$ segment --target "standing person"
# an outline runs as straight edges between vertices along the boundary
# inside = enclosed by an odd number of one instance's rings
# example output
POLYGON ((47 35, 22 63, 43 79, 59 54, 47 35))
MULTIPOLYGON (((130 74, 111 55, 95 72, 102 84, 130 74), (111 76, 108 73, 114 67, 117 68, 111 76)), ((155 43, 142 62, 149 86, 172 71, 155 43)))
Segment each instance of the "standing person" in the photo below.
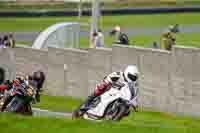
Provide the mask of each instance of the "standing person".
POLYGON ((3 40, 0 36, 0 48, 3 48, 3 40))
POLYGON ((129 39, 127 35, 121 31, 121 27, 119 26, 115 26, 114 28, 110 33, 111 36, 114 35, 116 39, 116 41, 114 43, 125 45, 129 45, 129 39))
POLYGON ((104 47, 104 36, 101 30, 99 29, 95 38, 95 44, 96 48, 103 47, 104 47))
POLYGON ((6 34, 3 39, 3 45, 6 47, 10 47, 10 42, 9 44, 8 36, 6 34))
POLYGON ((9 39, 8 37, 9 43, 11 48, 15 48, 15 40, 13 36, 13 34, 9 34, 9 39))
POLYGON ((40 70, 33 72, 33 74, 28 76, 28 78, 31 82, 32 81, 33 86, 36 87, 37 91, 36 89, 36 98, 37 102, 40 102, 40 93, 42 90, 46 77, 44 72, 40 70))
POLYGON ((4 39, 0 37, 0 48, 6 48, 5 44, 4 43, 4 39))
POLYGON ((98 35, 98 34, 95 30, 92 35, 92 39, 90 44, 90 48, 95 48, 96 46, 96 39, 98 35))
POLYGON ((162 34, 161 43, 161 48, 167 50, 171 51, 173 45, 174 46, 176 43, 176 33, 180 32, 179 31, 179 26, 177 23, 176 25, 172 26, 174 25, 170 25, 166 31, 162 34))

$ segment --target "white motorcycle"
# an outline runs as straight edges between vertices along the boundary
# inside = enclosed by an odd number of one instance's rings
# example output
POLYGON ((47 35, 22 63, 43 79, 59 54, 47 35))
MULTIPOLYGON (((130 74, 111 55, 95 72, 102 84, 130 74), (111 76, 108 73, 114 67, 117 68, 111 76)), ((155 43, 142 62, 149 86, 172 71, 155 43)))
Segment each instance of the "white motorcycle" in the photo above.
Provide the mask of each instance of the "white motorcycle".
POLYGON ((85 108, 83 104, 80 108, 73 112, 73 117, 78 118, 76 117, 81 117, 85 119, 93 120, 97 121, 106 120, 120 121, 123 117, 128 116, 128 115, 130 112, 130 108, 133 107, 137 106, 137 98, 138 88, 137 88, 133 86, 135 85, 124 82, 122 86, 121 84, 120 87, 117 85, 113 85, 111 89, 107 91, 103 94, 100 96, 95 98, 89 106, 87 110, 88 111, 82 111, 82 108, 85 108))

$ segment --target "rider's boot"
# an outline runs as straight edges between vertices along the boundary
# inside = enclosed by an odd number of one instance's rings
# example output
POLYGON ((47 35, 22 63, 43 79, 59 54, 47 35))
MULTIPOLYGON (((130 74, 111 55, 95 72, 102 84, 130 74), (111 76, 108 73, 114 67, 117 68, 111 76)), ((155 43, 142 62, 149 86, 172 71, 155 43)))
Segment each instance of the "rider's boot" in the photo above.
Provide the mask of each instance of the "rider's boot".
POLYGON ((89 106, 91 103, 96 97, 95 93, 93 93, 89 96, 88 96, 84 103, 81 105, 80 110, 82 110, 85 111, 83 110, 87 111, 89 107, 89 106))
POLYGON ((84 103, 80 105, 80 107, 75 111, 73 115, 76 117, 78 117, 85 113, 89 108, 89 106, 96 96, 95 93, 93 93, 89 96, 88 96, 84 103))

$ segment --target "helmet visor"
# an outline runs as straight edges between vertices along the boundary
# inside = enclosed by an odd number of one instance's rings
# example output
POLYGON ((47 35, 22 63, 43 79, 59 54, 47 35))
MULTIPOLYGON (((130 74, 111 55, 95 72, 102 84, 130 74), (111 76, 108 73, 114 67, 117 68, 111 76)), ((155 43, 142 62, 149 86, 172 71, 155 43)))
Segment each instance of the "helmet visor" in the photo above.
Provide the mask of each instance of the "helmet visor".
POLYGON ((132 81, 136 81, 137 80, 137 76, 133 75, 129 73, 128 74, 128 78, 132 81))

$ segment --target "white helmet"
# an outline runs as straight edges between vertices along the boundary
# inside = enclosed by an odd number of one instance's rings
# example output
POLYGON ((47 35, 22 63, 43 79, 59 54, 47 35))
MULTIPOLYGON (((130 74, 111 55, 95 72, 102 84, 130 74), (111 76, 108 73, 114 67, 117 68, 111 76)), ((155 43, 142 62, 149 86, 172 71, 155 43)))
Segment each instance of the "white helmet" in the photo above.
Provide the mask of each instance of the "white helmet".
POLYGON ((116 25, 118 26, 115 26, 114 30, 118 32, 122 31, 121 30, 120 26, 116 25))
POLYGON ((137 80, 139 75, 139 73, 138 68, 134 65, 131 65, 127 66, 127 67, 124 72, 124 76, 127 81, 129 82, 133 82, 137 80))

